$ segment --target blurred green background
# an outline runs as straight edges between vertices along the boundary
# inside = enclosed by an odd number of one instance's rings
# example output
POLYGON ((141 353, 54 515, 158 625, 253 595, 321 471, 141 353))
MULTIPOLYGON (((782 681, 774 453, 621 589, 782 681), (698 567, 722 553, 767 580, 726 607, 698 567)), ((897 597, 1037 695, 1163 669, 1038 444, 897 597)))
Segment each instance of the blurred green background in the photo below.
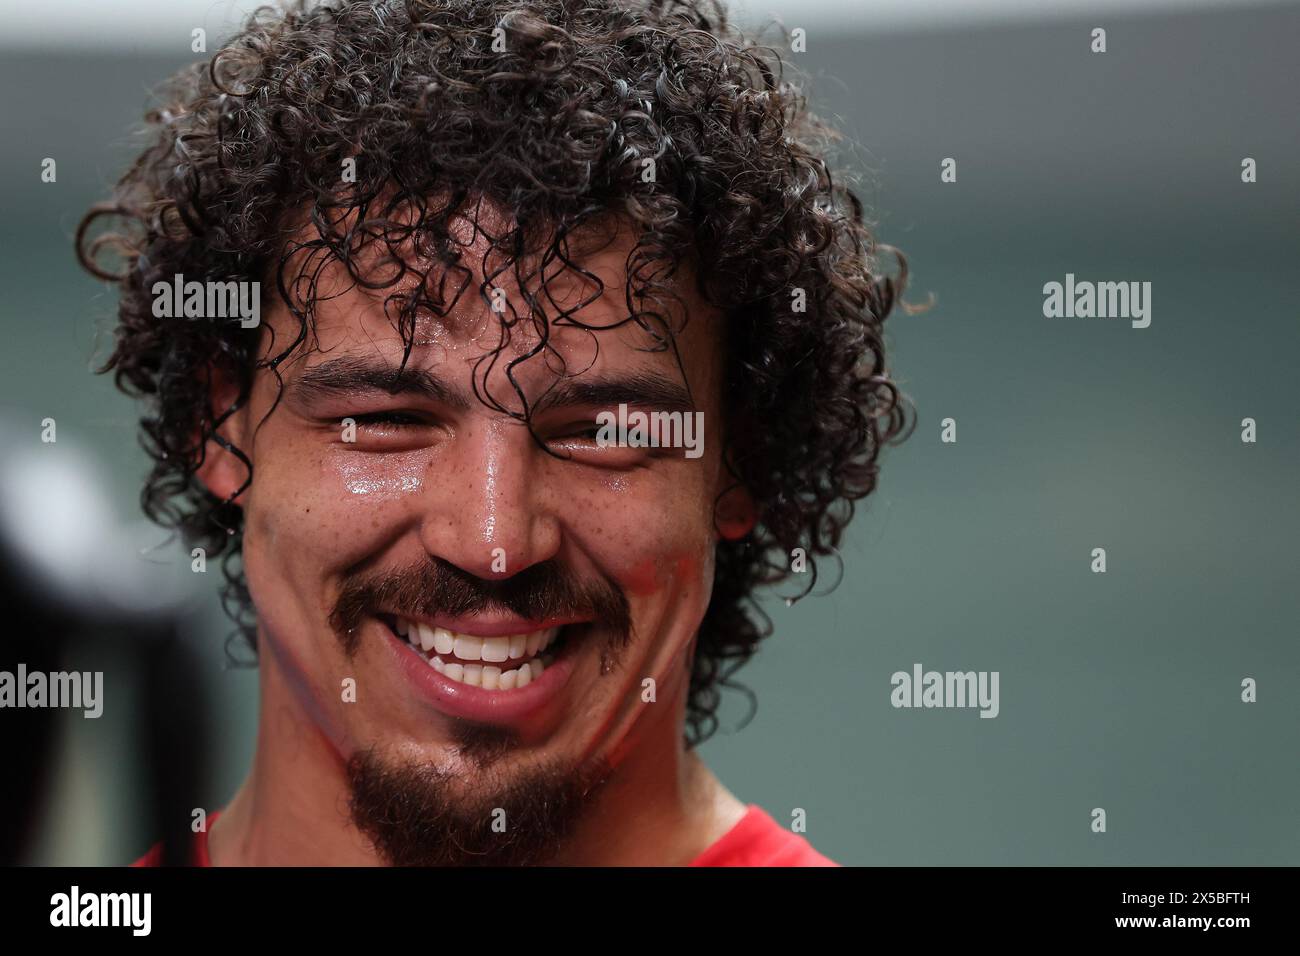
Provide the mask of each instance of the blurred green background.
MULTIPOLYGON (((875 30, 869 3, 808 13, 808 52, 796 55, 818 111, 837 120, 855 144, 840 154, 877 221, 879 237, 908 254, 914 303, 935 295, 929 312, 890 318, 891 363, 920 416, 916 435, 885 455, 880 489, 860 511, 843 552, 845 580, 831 596, 769 607, 777 632, 741 676, 759 697, 756 717, 741 730, 745 699, 728 697, 721 731, 701 752, 733 791, 785 821, 804 808, 813 845, 844 864, 1300 864, 1300 668, 1296 490, 1300 464, 1295 363, 1300 352, 1298 115, 1300 10, 1295 5, 1159 6, 1137 14, 901 18, 875 30), (889 676, 918 662, 937 670, 999 670, 1001 714, 991 721, 970 710, 894 710, 889 676), (1124 320, 1044 319, 1041 286, 1070 272, 1080 279, 1151 281, 1153 324, 1140 331, 1124 320), (1107 28, 1109 52, 1089 53, 1091 27, 1107 28), (1109 573, 1089 572, 1092 548, 1107 548, 1109 573), (1258 444, 1240 442, 1242 418, 1258 420, 1258 444), (940 420, 957 419, 957 444, 940 443, 940 420), (1091 808, 1106 808, 1108 833, 1090 832, 1091 808), (1258 680, 1258 703, 1240 702, 1242 678, 1258 680), (1241 183, 1240 161, 1256 158, 1259 182, 1241 183), (939 181, 944 157, 958 160, 958 182, 939 181)), ((123 518, 133 516, 146 461, 136 442, 133 406, 88 369, 106 354, 114 299, 74 264, 70 241, 81 211, 106 192, 138 144, 129 130, 147 105, 146 89, 192 57, 187 30, 168 51, 122 39, 103 48, 29 39, 0 48, 3 183, 0 409, 32 425, 53 416, 62 440, 86 445, 111 468, 111 494, 123 518), (58 159, 58 183, 40 182, 40 161, 58 159)), ((154 836, 136 806, 139 775, 129 710, 110 706, 100 720, 66 719, 57 784, 32 863, 123 863, 144 852, 154 836)), ((220 709, 219 759, 207 805, 218 808, 233 793, 251 758, 256 722, 255 671, 224 668, 226 624, 210 601, 210 682, 220 709)), ((99 665, 93 648, 72 664, 84 670, 99 665)), ((110 673, 108 694, 132 693, 110 673)))

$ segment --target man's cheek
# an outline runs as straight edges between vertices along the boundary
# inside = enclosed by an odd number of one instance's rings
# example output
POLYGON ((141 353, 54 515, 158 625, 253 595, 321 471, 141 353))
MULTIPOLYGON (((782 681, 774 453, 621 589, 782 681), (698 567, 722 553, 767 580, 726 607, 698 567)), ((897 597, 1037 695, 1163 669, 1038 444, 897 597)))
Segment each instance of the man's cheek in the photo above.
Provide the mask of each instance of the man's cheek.
POLYGON ((655 531, 649 538, 656 564, 655 577, 659 582, 672 584, 676 590, 695 586, 704 578, 711 576, 716 539, 712 523, 712 500, 702 488, 692 488, 690 494, 670 499, 652 516, 646 516, 644 524, 655 531))
POLYGON ((302 590, 294 576, 305 571, 305 561, 292 560, 287 555, 309 553, 297 539, 298 529, 283 520, 282 509, 259 498, 246 512, 243 551, 243 560, 249 589, 262 626, 278 632, 302 616, 302 610, 297 600, 302 590))
POLYGON ((684 511, 673 513, 660 509, 630 510, 626 524, 612 533, 607 526, 601 534, 587 535, 585 548, 597 566, 610 576, 631 601, 638 631, 669 629, 692 630, 707 606, 712 581, 714 540, 703 520, 684 511))
POLYGON ((413 453, 384 455, 366 455, 341 452, 328 456, 321 466, 322 482, 329 485, 334 494, 360 511, 416 499, 423 492, 428 464, 425 451, 413 453))
POLYGON ((654 577, 652 565, 680 554, 700 554, 711 546, 713 536, 711 532, 712 497, 706 487, 704 469, 669 468, 632 478, 624 474, 605 479, 597 493, 582 496, 567 517, 566 524, 605 558, 604 566, 618 566, 627 572, 631 585, 648 587, 654 577))
POLYGON ((344 531, 346 509, 327 493, 326 486, 312 477, 319 472, 312 461, 293 474, 265 464, 255 475, 253 491, 246 507, 243 552, 249 588, 260 615, 294 631, 302 626, 302 617, 314 617, 328 598, 323 592, 324 569, 321 561, 337 559, 348 538, 344 531))
POLYGON ((325 455, 301 459, 283 468, 268 469, 265 482, 259 482, 255 520, 250 530, 264 549, 305 566, 328 555, 332 561, 343 566, 365 555, 386 526, 392 524, 403 499, 418 490, 421 482, 409 470, 397 475, 358 458, 325 455))

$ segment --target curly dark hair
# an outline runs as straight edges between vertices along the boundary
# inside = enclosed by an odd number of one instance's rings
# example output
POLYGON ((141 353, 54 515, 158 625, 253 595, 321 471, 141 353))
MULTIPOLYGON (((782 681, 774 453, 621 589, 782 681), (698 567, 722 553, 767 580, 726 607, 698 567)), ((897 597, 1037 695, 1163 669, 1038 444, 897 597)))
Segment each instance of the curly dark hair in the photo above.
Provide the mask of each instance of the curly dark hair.
MULTIPOLYGON (((233 499, 216 499, 196 478, 207 440, 215 441, 252 466, 216 429, 246 402, 257 369, 273 370, 313 336, 316 278, 325 262, 338 262, 363 288, 385 288, 418 271, 402 254, 409 247, 461 270, 448 238, 448 220, 462 203, 487 198, 517 216, 517 224, 491 241, 513 268, 533 254, 599 282, 571 261, 568 234, 611 214, 636 226, 637 243, 627 262, 628 319, 644 329, 652 348, 674 348, 674 330, 656 307, 684 259, 690 262, 700 294, 726 317, 725 463, 758 504, 759 524, 744 540, 718 543, 713 594, 698 637, 689 693, 687 747, 714 734, 721 691, 734 674, 773 628, 754 595, 792 578, 791 555, 801 547, 809 564, 801 596, 813 591, 818 558, 833 557, 856 503, 876 487, 881 446, 908 437, 916 419, 886 369, 882 325, 907 283, 906 257, 874 240, 854 191, 832 177, 826 156, 840 134, 812 114, 778 51, 743 35, 715 0, 336 0, 257 10, 215 55, 167 80, 146 120, 149 143, 106 201, 90 209, 77 232, 81 265, 121 289, 113 352, 104 365, 124 392, 147 400, 141 439, 154 464, 141 497, 145 514, 222 560, 224 606, 255 653, 255 620, 241 563, 242 514, 233 499), (295 340, 259 358, 259 331, 214 318, 177 322, 153 316, 151 289, 177 275, 273 283, 299 325, 295 340), (223 411, 210 407, 214 368, 239 385, 238 399, 223 411), (383 249, 384 276, 357 267, 361 249, 383 249), (883 252, 897 261, 895 276, 877 270, 883 252), (354 183, 339 171, 356 158, 354 183)), ((386 300, 409 355, 417 313, 445 315, 453 305, 420 285, 386 300)), ((582 325, 569 310, 547 315, 544 287, 526 311, 502 316, 503 342, 520 320, 544 342, 556 324, 582 325)), ((483 387, 479 399, 507 412, 483 387)), ((477 289, 485 298, 496 270, 477 289)))

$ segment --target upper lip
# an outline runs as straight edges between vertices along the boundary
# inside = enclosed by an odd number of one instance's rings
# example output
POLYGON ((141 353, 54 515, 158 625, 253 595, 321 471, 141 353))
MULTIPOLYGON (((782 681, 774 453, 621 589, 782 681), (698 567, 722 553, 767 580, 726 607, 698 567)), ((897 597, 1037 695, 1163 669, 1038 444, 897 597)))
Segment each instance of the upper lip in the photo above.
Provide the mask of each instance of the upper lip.
POLYGON ((559 617, 536 621, 515 617, 489 614, 454 617, 441 615, 430 617, 397 611, 385 611, 385 615, 424 624, 431 628, 441 628, 460 634, 483 637, 512 636, 577 623, 587 623, 591 618, 559 617))

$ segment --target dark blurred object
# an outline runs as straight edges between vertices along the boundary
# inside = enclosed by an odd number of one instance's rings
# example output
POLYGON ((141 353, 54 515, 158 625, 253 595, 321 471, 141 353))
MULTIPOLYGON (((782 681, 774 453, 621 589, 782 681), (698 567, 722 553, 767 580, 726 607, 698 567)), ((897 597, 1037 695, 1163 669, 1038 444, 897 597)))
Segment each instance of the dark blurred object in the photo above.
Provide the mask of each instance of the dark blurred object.
MULTIPOLYGON (((23 859, 39 821, 39 810, 49 786, 58 712, 48 709, 6 709, 0 712, 0 753, 6 765, 6 783, 0 790, 0 865, 14 865, 23 859)), ((0 603, 8 623, 0 648, 0 670, 15 674, 20 661, 30 670, 47 672, 57 669, 71 624, 56 607, 31 594, 14 571, 8 548, 0 544, 0 603)))
MULTIPOLYGON (((0 601, 10 625, 0 642, 0 669, 15 674, 21 662, 29 673, 79 669, 77 650, 95 641, 95 658, 108 662, 102 690, 104 708, 116 705, 132 669, 143 731, 144 791, 148 796, 152 831, 163 840, 163 865, 188 863, 192 807, 201 806, 209 751, 209 716, 196 648, 188 638, 194 614, 192 590, 175 571, 179 556, 164 562, 148 558, 147 525, 127 526, 117 523, 100 490, 108 481, 100 464, 60 443, 42 443, 40 426, 0 421, 0 446, 7 452, 0 461, 0 601)), ((23 863, 39 827, 54 773, 60 710, 46 707, 0 709, 0 744, 8 772, 6 786, 0 789, 0 865, 23 863)))

